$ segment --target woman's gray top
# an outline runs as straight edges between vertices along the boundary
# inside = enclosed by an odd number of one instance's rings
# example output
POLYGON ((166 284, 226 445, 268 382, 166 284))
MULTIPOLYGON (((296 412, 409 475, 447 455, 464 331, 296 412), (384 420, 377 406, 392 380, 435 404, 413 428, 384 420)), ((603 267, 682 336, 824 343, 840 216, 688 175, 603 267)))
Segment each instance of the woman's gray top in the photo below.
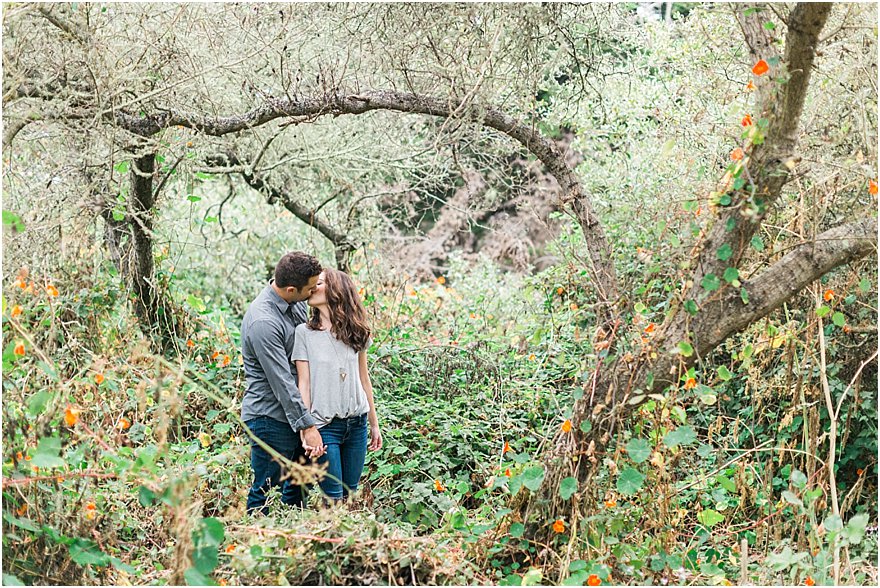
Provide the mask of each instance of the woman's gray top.
POLYGON ((352 348, 340 341, 328 331, 310 330, 306 324, 299 324, 296 329, 292 360, 309 361, 310 397, 310 410, 318 427, 326 425, 335 417, 344 418, 362 415, 369 412, 369 405, 360 379, 358 353, 352 348))

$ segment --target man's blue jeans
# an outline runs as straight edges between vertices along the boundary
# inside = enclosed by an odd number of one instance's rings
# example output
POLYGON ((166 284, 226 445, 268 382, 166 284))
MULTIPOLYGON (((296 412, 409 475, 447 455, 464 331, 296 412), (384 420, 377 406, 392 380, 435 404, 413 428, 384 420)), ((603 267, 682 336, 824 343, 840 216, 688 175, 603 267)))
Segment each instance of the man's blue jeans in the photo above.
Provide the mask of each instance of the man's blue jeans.
MULTIPOLYGON (((282 466, 267 452, 251 439, 251 464, 254 475, 254 481, 248 495, 247 508, 248 513, 258 512, 268 515, 268 508, 266 504, 268 491, 273 487, 282 485, 282 503, 290 506, 305 507, 309 487, 292 484, 289 479, 282 482, 284 472, 282 466)), ((308 460, 303 449, 299 433, 294 431, 288 423, 278 421, 269 417, 258 417, 245 423, 254 435, 286 458, 292 461, 308 460)))
POLYGON ((366 454, 368 429, 367 414, 346 418, 335 418, 329 423, 319 429, 323 442, 327 447, 326 454, 317 460, 319 464, 328 464, 327 474, 320 482, 320 486, 325 495, 332 499, 343 499, 357 490, 359 482, 364 466, 366 454))

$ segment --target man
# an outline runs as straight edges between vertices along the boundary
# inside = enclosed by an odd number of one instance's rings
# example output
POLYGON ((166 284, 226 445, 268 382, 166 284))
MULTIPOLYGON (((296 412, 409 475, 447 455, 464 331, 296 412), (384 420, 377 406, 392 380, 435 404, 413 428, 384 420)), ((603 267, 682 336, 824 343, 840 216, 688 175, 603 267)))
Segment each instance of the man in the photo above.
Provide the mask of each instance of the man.
MULTIPOLYGON (((276 266, 273 279, 253 301, 246 312, 241 329, 241 339, 246 385, 242 406, 242 419, 254 435, 286 458, 295 461, 305 456, 319 458, 325 449, 314 419, 303 402, 297 386, 297 378, 291 357, 296 326, 307 321, 307 306, 305 302, 314 290, 322 267, 316 258, 301 252, 292 252, 283 256, 276 266)), ((282 465, 252 439, 251 463, 255 479, 248 495, 247 511, 268 514, 267 493, 272 487, 282 485, 282 504, 305 507, 307 488, 283 479, 282 465)))

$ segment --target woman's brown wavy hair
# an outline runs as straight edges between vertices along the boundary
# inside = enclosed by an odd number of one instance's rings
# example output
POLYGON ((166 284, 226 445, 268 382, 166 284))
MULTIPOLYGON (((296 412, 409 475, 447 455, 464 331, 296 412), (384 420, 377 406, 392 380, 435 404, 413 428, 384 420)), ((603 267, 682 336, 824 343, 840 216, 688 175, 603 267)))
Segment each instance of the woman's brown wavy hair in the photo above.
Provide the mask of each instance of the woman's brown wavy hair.
MULTIPOLYGON (((324 280, 325 293, 330 317, 331 333, 339 340, 358 352, 365 351, 371 334, 367 319, 366 312, 353 282, 347 274, 338 270, 328 268, 324 270, 324 280)), ((321 323, 319 310, 313 306, 308 324, 309 329, 321 330, 321 323)))

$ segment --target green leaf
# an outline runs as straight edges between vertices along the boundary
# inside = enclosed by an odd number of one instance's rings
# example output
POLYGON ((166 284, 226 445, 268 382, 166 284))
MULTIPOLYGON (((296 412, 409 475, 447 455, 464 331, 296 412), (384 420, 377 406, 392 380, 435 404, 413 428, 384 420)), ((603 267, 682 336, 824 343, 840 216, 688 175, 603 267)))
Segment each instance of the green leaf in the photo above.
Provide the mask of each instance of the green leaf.
POLYGON ((43 468, 50 467, 60 467, 66 464, 60 457, 61 447, 61 440, 57 437, 43 438, 39 440, 37 448, 32 458, 31 463, 32 466, 43 468))
POLYGON ((645 461, 650 457, 651 448, 646 440, 638 438, 632 438, 626 445, 626 450, 629 457, 634 463, 641 463, 645 461))
POLYGON ((80 565, 91 565, 104 566, 108 565, 110 560, 108 555, 102 552, 98 546, 92 541, 78 538, 68 547, 71 560, 80 565))
POLYGON ((747 291, 743 286, 740 290, 740 294, 743 304, 748 304, 749 302, 749 296, 747 291))
POLYGON ((216 585, 210 577, 200 572, 194 568, 188 568, 184 573, 184 579, 189 586, 197 586, 216 585))
POLYGON ((559 494, 562 499, 567 501, 576 492, 578 488, 578 484, 576 478, 572 477, 566 477, 561 481, 559 489, 559 494))
POLYGON ((10 574, 2 573, 2 584, 6 586, 25 586, 25 584, 14 575, 10 574))
POLYGON ((117 569, 125 572, 132 575, 137 573, 137 570, 132 566, 115 557, 110 556, 110 562, 113 567, 117 569))
POLYGON ((678 343, 678 349, 680 354, 686 357, 690 357, 694 351, 692 346, 687 342, 682 341, 678 343))
POLYGON ((114 165, 114 170, 121 174, 127 173, 129 170, 129 161, 121 161, 114 165))
POLYGON ((189 305, 197 311, 201 313, 206 311, 206 305, 202 299, 193 295, 188 295, 187 300, 187 304, 189 305))
POLYGON ((692 443, 696 440, 697 435, 694 429, 689 425, 687 426, 682 426, 666 434, 663 439, 664 444, 668 447, 673 448, 680 445, 687 445, 692 443))
POLYGON ((685 301, 684 306, 685 310, 693 316, 697 314, 698 310, 697 304, 694 300, 690 299, 685 301))
POLYGON ((618 491, 622 494, 627 496, 636 494, 642 487, 646 476, 641 473, 637 470, 633 468, 627 468, 621 472, 617 480, 616 486, 618 491))
POLYGON ((587 566, 587 561, 579 559, 572 561, 569 565, 569 572, 572 573, 580 571, 585 570, 587 566))
POLYGON ((725 243, 721 247, 717 249, 716 254, 718 259, 722 261, 728 260, 733 254, 732 248, 729 244, 725 243))
POLYGON ((825 519, 822 523, 826 531, 832 532, 841 530, 843 528, 843 524, 840 516, 832 514, 825 519))
POLYGON ((139 491, 139 502, 143 507, 147 507, 153 504, 156 494, 145 486, 140 486, 139 491))
POLYGON ((697 518, 700 523, 708 527, 711 527, 721 522, 725 519, 724 515, 712 509, 706 509, 697 514, 697 518))
POLYGON ((27 411, 28 415, 35 417, 43 413, 51 397, 51 393, 46 390, 42 390, 32 395, 28 401, 28 407, 27 411))
POLYGON ((522 537, 524 533, 525 529, 524 524, 516 522, 518 523, 512 523, 509 528, 509 533, 512 537, 517 538, 522 537))
POLYGON ((25 228, 24 224, 19 216, 11 212, 6 210, 2 210, 2 219, 4 227, 10 227, 16 232, 22 232, 25 228))
POLYGON ((592 423, 588 420, 582 420, 579 427, 582 432, 586 434, 590 432, 592 428, 592 423))
POLYGON ((718 290, 720 287, 721 283, 718 277, 713 274, 708 274, 704 276, 701 282, 701 286, 706 290, 710 292, 718 290))
POLYGON ((112 214, 113 219, 116 221, 121 221, 125 219, 125 214, 121 211, 117 209, 113 209, 112 214))
POLYGON ((728 492, 732 494, 736 493, 736 486, 735 482, 728 478, 722 475, 718 475, 716 478, 717 483, 728 492))
POLYGON ((759 252, 763 251, 765 248, 762 238, 757 234, 752 237, 750 244, 752 248, 759 252))
POLYGON ((727 267, 723 275, 723 279, 728 283, 733 283, 738 281, 739 275, 738 269, 733 267, 727 267))
POLYGON ((533 492, 538 490, 544 480, 545 472, 543 466, 532 466, 524 470, 522 474, 524 486, 533 492))
POLYGON ((769 21, 768 21, 763 24, 763 28, 770 31, 775 30, 776 26, 773 22, 769 21))
POLYGON ((828 315, 831 311, 831 310, 827 305, 823 305, 816 309, 815 313, 817 317, 822 318, 828 315))
POLYGON ((540 584, 542 577, 542 570, 539 568, 532 567, 525 573, 522 579, 521 584, 523 586, 536 586, 540 584))
POLYGON ((861 513, 863 514, 854 515, 847 523, 843 531, 842 535, 848 542, 848 543, 856 545, 861 543, 865 533, 869 519, 867 514, 861 513))
POLYGON ((864 278, 862 279, 861 279, 858 286, 859 290, 863 293, 866 293, 870 291, 871 287, 871 283, 868 279, 864 278))
POLYGON ((734 190, 738 190, 742 189, 745 184, 745 179, 741 177, 737 177, 733 182, 732 186, 734 190))
POLYGON ((200 201, 202 198, 193 194, 191 194, 187 196, 187 200, 194 203, 200 201))
POLYGON ((792 469, 790 476, 790 480, 793 485, 797 488, 801 489, 805 488, 807 481, 807 476, 803 473, 796 469, 792 469))
POLYGON ((832 322, 837 326, 842 328, 846 323, 846 319, 844 314, 840 312, 835 312, 832 316, 832 322))
POLYGON ((722 381, 729 381, 733 377, 731 373, 727 367, 722 365, 717 368, 717 372, 719 377, 722 381))

